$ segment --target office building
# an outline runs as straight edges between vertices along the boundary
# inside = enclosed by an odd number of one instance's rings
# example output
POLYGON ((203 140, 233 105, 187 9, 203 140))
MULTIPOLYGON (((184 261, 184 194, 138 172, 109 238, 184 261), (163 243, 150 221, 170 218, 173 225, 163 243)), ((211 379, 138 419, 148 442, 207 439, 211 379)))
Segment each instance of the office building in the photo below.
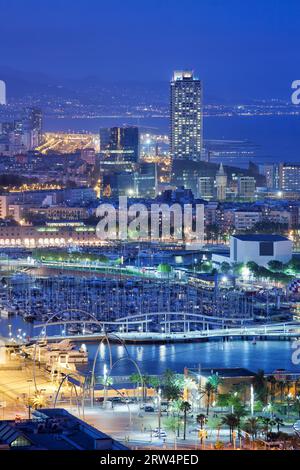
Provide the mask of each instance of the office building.
POLYGON ((251 230, 255 225, 262 221, 262 215, 261 211, 257 210, 245 210, 239 209, 241 210, 236 210, 233 212, 234 216, 233 223, 234 227, 238 232, 242 232, 247 230, 251 230))
POLYGON ((204 176, 198 178, 198 188, 197 197, 205 199, 213 199, 214 195, 214 178, 206 176, 204 176))
POLYGON ((255 197, 256 185, 256 181, 254 177, 246 176, 242 176, 238 177, 238 197, 246 199, 252 199, 255 197))
POLYGON ((266 185, 267 189, 274 190, 279 190, 280 188, 280 176, 279 167, 281 167, 277 164, 265 164, 260 167, 261 173, 265 176, 266 180, 266 185))
POLYGON ((170 114, 171 124, 170 147, 171 155, 172 159, 196 160, 197 161, 201 159, 202 143, 202 84, 200 80, 194 76, 193 71, 175 71, 171 83, 171 91, 170 114))
POLYGON ((0 105, 5 105, 7 104, 6 99, 6 85, 4 81, 2 80, 0 80, 0 105))
POLYGON ((139 171, 135 173, 135 183, 136 193, 139 197, 150 198, 155 198, 157 191, 157 163, 149 163, 145 162, 140 164, 139 171))
POLYGON ((300 191, 300 164, 290 164, 282 163, 284 164, 280 164, 280 170, 279 168, 280 176, 280 190, 285 191, 300 191))
POLYGON ((34 149, 40 145, 42 141, 42 112, 40 109, 31 107, 24 110, 22 122, 23 126, 23 133, 25 140, 26 138, 29 140, 24 142, 25 145, 29 150, 34 149))
POLYGON ((137 164, 139 159, 139 131, 137 127, 115 127, 111 128, 100 128, 100 150, 101 164, 108 168, 115 168, 119 166, 124 167, 127 165, 137 164))

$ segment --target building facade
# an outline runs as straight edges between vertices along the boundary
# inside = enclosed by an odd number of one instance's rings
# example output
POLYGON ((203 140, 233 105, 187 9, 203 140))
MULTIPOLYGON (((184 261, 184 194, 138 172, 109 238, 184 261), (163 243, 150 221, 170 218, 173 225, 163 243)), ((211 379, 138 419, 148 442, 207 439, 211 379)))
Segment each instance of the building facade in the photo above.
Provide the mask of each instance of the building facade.
POLYGON ((235 235, 231 237, 230 244, 230 263, 241 263, 254 262, 261 266, 267 266, 269 261, 275 260, 284 263, 289 262, 292 256, 292 241, 285 237, 278 235, 261 235, 235 235))
POLYGON ((197 161, 201 159, 202 145, 202 129, 203 125, 202 112, 202 84, 200 80, 194 76, 193 71, 175 71, 171 83, 170 112, 171 125, 170 144, 171 155, 172 159, 187 159, 197 161))

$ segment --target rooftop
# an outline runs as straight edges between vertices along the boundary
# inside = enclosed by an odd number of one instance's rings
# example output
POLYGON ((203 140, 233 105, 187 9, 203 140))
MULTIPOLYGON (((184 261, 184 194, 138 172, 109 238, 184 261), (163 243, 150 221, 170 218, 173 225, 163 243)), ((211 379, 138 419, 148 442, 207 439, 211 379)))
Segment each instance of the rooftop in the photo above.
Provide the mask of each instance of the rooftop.
POLYGON ((205 377, 207 377, 213 375, 217 375, 221 378, 226 378, 247 377, 252 377, 256 374, 255 373, 247 369, 243 368, 216 368, 212 369, 201 369, 201 375, 205 377))
POLYGON ((12 449, 35 450, 128 450, 127 448, 117 441, 81 420, 63 409, 43 409, 34 412, 34 416, 31 420, 11 421, 0 421, 0 445, 5 445, 12 449))
POLYGON ((242 235, 236 234, 232 237, 243 241, 250 241, 265 242, 263 241, 269 242, 288 241, 288 238, 280 235, 276 235, 256 234, 252 234, 242 235))

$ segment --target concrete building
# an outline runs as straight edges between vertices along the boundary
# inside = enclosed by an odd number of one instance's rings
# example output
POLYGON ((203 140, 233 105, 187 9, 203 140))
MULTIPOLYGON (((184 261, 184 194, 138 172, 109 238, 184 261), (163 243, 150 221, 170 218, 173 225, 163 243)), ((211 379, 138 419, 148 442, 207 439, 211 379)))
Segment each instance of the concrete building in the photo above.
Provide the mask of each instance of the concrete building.
POLYGON ((279 168, 280 178, 280 189, 283 191, 300 191, 300 164, 290 164, 282 163, 284 164, 280 164, 280 170, 279 168))
POLYGON ((81 160, 82 160, 86 162, 87 164, 91 165, 95 165, 96 161, 96 156, 95 149, 93 148, 85 148, 81 150, 81 156, 80 154, 81 160))
POLYGON ((199 177, 198 180, 198 190, 197 197, 202 198, 207 200, 212 199, 213 199, 214 195, 214 180, 212 177, 208 177, 204 176, 205 177, 199 177))
POLYGON ((2 80, 0 80, 0 105, 5 105, 7 104, 6 97, 6 85, 4 81, 2 80))
POLYGON ((109 436, 100 431, 63 409, 55 408, 57 409, 47 409, 37 410, 33 412, 34 418, 25 420, 6 420, 0 421, 0 450, 47 450, 51 451, 62 450, 66 451, 95 450, 124 451, 129 449, 109 436))
POLYGON ((254 177, 246 176, 242 176, 238 177, 238 197, 246 199, 252 199, 255 197, 256 185, 256 181, 254 177))
POLYGON ((8 217, 9 197, 10 196, 3 195, 1 196, 0 197, 0 219, 4 219, 7 217, 8 217))
POLYGON ((202 114, 202 84, 200 80, 194 76, 193 71, 175 71, 171 82, 170 103, 171 134, 170 137, 170 149, 172 159, 194 160, 198 162, 201 158, 202 146, 202 127, 203 123, 202 114))
POLYGON ((235 210, 234 213, 234 218, 233 223, 234 227, 238 232, 242 232, 246 230, 251 230, 255 224, 256 224, 262 220, 262 215, 261 211, 249 210, 245 209, 247 210, 235 210))
POLYGON ((292 241, 285 237, 278 235, 267 235, 261 234, 254 235, 235 235, 231 237, 230 244, 230 263, 241 263, 254 262, 261 266, 267 266, 269 261, 274 260, 286 263, 292 258, 292 241))

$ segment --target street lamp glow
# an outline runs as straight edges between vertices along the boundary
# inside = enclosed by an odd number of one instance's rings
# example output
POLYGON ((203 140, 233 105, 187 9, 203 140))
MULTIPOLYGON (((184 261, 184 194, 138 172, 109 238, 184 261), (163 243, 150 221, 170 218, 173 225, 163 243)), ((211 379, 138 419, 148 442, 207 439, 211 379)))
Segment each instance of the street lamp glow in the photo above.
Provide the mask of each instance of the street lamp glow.
POLYGON ((244 280, 248 280, 250 276, 250 271, 248 267, 246 266, 245 265, 242 269, 241 273, 244 280))

